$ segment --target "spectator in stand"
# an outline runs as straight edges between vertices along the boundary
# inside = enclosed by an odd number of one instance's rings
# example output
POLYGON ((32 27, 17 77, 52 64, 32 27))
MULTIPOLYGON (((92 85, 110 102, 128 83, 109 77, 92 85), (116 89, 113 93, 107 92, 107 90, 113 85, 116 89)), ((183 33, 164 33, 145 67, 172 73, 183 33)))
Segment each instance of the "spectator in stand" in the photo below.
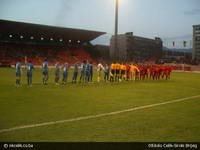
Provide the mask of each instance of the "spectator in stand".
POLYGON ((74 64, 74 70, 72 79, 72 83, 76 83, 78 74, 78 69, 79 65, 78 62, 74 64))
POLYGON ((16 86, 20 86, 21 84, 21 70, 22 72, 21 68, 21 64, 19 60, 18 60, 16 64, 16 86))
POLYGON ((59 85, 60 71, 60 63, 58 61, 55 66, 55 84, 58 85, 59 85))
POLYGON ((43 85, 47 85, 48 79, 49 78, 48 73, 48 63, 46 58, 45 60, 42 64, 42 68, 43 80, 43 85))
POLYGON ((69 63, 65 63, 65 65, 63 67, 63 77, 62 84, 66 85, 68 76, 68 72, 70 68, 68 64, 69 63))
POLYGON ((27 65, 27 82, 30 87, 32 84, 32 72, 34 68, 34 66, 30 60, 27 65))

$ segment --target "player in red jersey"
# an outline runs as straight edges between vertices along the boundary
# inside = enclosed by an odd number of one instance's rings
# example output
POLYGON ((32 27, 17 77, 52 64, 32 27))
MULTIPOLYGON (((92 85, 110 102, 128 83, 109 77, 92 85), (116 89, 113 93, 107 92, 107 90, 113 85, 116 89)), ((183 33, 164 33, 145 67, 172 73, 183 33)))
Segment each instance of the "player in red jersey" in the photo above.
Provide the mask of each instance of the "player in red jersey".
POLYGON ((154 69, 153 80, 158 80, 158 76, 159 70, 158 66, 155 66, 154 69))
POLYGON ((149 67, 149 79, 152 80, 154 75, 154 66, 150 66, 152 67, 149 67))
POLYGON ((167 68, 166 66, 166 80, 170 80, 170 76, 172 71, 172 67, 168 66, 167 68))
POLYGON ((145 80, 146 73, 147 71, 146 72, 146 67, 145 66, 141 66, 140 69, 140 80, 145 80))

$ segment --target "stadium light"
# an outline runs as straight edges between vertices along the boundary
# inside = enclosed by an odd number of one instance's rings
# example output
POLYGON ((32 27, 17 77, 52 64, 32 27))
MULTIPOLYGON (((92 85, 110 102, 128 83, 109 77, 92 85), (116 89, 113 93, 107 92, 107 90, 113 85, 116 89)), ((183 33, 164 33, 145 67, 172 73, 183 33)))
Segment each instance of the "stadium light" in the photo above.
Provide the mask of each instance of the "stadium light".
POLYGON ((115 10, 115 36, 114 43, 115 55, 115 59, 118 60, 119 58, 118 43, 117 37, 118 33, 118 14, 119 4, 119 0, 116 0, 116 4, 114 5, 116 5, 115 10))
POLYGON ((115 35, 119 34, 118 33, 118 16, 119 4, 119 0, 116 0, 115 9, 115 35))

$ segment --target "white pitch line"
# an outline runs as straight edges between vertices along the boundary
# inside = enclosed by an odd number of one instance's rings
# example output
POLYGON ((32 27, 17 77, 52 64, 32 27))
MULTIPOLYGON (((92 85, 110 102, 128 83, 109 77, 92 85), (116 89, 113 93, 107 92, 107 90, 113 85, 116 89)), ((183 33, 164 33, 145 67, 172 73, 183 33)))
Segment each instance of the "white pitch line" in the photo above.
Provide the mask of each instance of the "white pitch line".
POLYGON ((160 103, 152 104, 149 105, 136 107, 124 110, 118 111, 107 113, 100 114, 96 115, 85 116, 76 118, 68 119, 64 120, 54 121, 42 123, 28 125, 13 127, 14 128, 2 129, 1 128, 0 133, 2 133, 18 130, 30 128, 45 126, 53 125, 57 124, 61 124, 64 123, 77 121, 91 119, 102 117, 109 116, 113 115, 120 114, 133 111, 138 110, 149 108, 155 107, 157 106, 169 104, 174 103, 180 102, 196 98, 199 98, 200 96, 200 95, 195 95, 197 96, 194 96, 183 98, 178 99, 165 102, 160 103))

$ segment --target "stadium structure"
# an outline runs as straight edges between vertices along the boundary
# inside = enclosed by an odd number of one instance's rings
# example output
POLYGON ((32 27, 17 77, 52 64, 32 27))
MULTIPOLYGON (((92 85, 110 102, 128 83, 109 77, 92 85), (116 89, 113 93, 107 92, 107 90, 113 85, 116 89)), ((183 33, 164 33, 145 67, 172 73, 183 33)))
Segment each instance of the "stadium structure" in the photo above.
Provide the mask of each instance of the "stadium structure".
POLYGON ((200 64, 200 24, 198 25, 194 25, 193 28, 193 44, 192 59, 198 64, 200 64))
MULTIPOLYGON (((121 34, 117 35, 117 39, 118 43, 117 47, 119 54, 118 55, 119 60, 126 61, 132 61, 139 62, 148 61, 152 59, 155 61, 161 58, 162 58, 162 52, 163 44, 161 39, 157 37, 154 39, 150 39, 133 35, 133 32, 127 32, 129 33, 121 34)), ((112 36, 110 43, 110 57, 113 59, 115 59, 116 55, 115 42, 115 36, 112 36)))
POLYGON ((96 60, 91 56, 90 52, 87 48, 88 43, 93 40, 102 35, 106 32, 91 31, 79 29, 68 28, 52 26, 19 22, 4 20, 0 20, 0 62, 1 66, 7 65, 11 65, 15 64, 18 59, 23 62, 30 61, 36 65, 39 65, 47 58, 50 64, 54 64, 58 61, 62 63, 67 61, 67 62, 72 64, 83 60, 87 60, 91 61, 95 63, 96 60))

